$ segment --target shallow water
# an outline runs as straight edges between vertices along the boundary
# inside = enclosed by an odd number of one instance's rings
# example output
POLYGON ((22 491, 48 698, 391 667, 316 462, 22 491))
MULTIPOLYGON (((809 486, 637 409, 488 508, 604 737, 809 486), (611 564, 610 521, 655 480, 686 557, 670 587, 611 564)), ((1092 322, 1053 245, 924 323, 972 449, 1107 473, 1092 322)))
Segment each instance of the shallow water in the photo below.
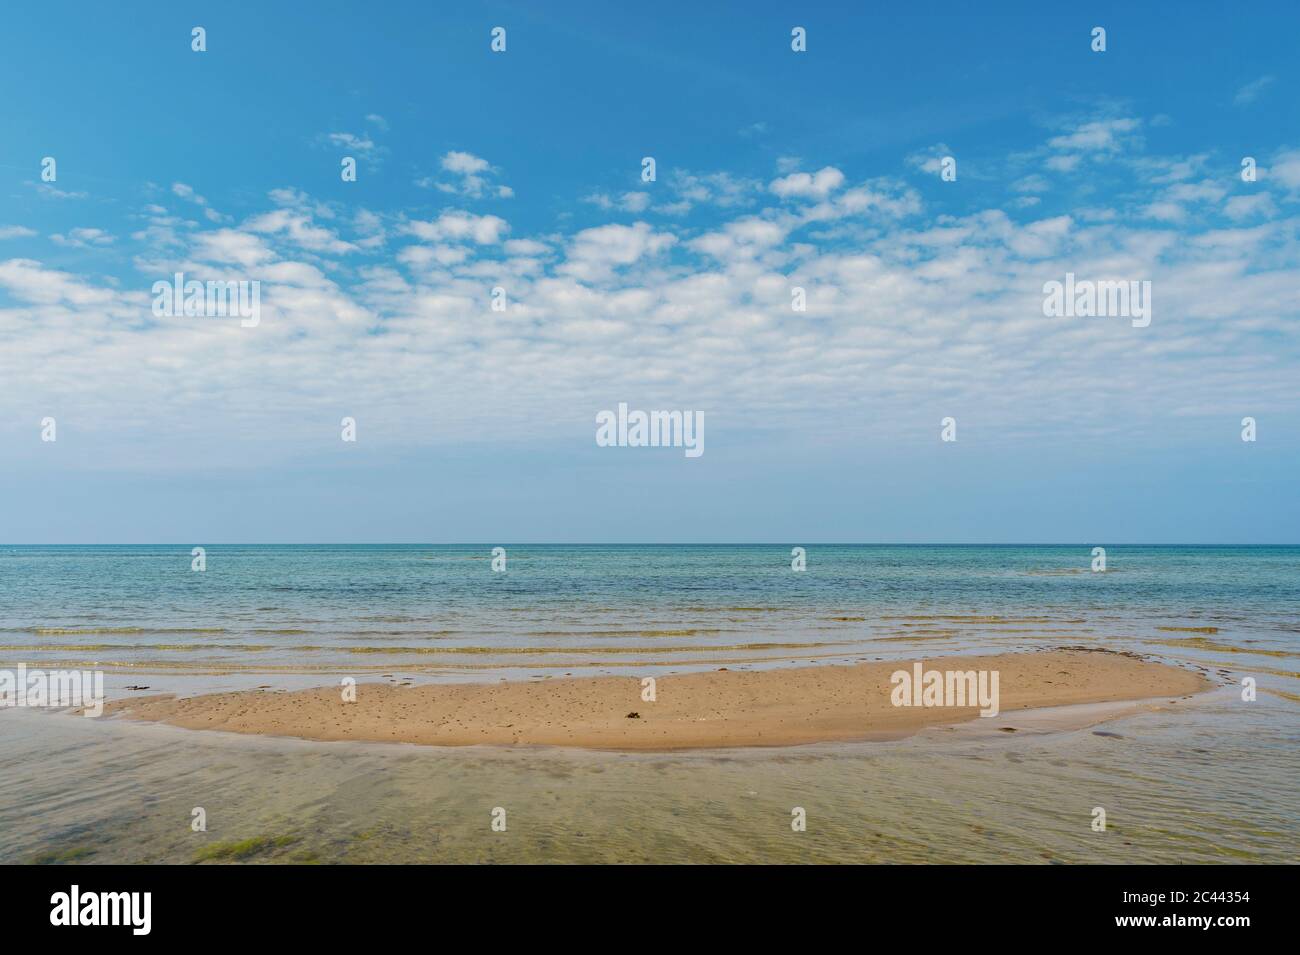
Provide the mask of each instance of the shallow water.
POLYGON ((6 713, 0 755, 0 861, 191 862, 213 847, 265 839, 236 862, 1296 862, 1299 811, 1296 723, 1280 703, 1256 703, 1259 731, 1239 732, 1245 713, 1236 693, 1226 688, 1179 706, 1067 732, 1005 734, 992 738, 946 729, 895 742, 677 754, 624 754, 563 750, 451 749, 258 738, 28 711, 6 713), (791 831, 792 808, 806 809, 807 832, 791 831), (208 831, 191 831, 193 808, 206 809, 208 831), (1092 831, 1094 807, 1107 810, 1107 831, 1092 831), (491 831, 492 810, 505 808, 506 832, 491 831))

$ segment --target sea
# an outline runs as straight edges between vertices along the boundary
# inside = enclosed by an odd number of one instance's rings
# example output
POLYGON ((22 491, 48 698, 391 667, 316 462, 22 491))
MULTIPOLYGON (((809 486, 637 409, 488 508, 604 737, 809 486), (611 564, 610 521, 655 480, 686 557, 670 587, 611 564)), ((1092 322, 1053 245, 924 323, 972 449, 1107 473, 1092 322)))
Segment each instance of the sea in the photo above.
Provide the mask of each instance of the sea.
POLYGON ((559 544, 0 546, 0 667, 101 670, 111 699, 135 693, 284 689, 357 681, 542 680, 599 674, 654 675, 704 669, 789 667, 1063 647, 1119 650, 1202 671, 1216 686, 1184 708, 1130 714, 1098 726, 1000 726, 1001 734, 939 729, 898 741, 656 754, 475 747, 457 749, 247 737, 25 709, 0 709, 0 862, 1296 862, 1300 851, 1300 547, 1140 546, 1087 543, 1045 546, 844 545, 797 542, 760 545, 563 545, 559 544), (494 838, 490 812, 511 808, 509 838, 494 838), (806 831, 790 828, 795 806, 808 815, 806 831), (1095 829, 1096 808, 1106 809, 1107 829, 1095 829))

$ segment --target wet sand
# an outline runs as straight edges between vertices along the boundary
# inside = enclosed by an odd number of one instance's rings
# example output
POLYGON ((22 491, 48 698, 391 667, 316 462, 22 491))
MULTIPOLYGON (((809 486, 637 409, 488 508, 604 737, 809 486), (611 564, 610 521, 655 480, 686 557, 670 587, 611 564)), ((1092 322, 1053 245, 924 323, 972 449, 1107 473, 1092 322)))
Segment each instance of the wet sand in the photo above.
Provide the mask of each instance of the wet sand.
MULTIPOLYGON (((979 706, 894 706, 890 676, 897 670, 911 671, 913 660, 751 671, 718 670, 657 678, 654 701, 643 700, 643 682, 631 676, 470 684, 404 686, 357 684, 354 702, 345 702, 341 686, 290 692, 245 691, 181 698, 157 696, 110 702, 106 713, 187 728, 332 741, 403 742, 439 746, 510 745, 646 751, 728 747, 779 746, 821 742, 900 738, 927 727, 981 719, 979 706)), ((924 670, 997 671, 1000 713, 1067 705, 1184 697, 1211 687, 1197 672, 1103 651, 1057 650, 1040 652, 926 658, 924 670)))

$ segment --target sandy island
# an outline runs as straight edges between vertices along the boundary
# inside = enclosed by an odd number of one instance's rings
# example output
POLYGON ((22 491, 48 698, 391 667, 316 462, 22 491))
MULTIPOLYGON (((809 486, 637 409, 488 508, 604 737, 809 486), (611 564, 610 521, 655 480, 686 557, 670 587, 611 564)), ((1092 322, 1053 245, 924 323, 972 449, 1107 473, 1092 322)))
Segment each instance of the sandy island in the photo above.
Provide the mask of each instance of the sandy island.
MULTIPOLYGON (((662 750, 743 746, 774 746, 834 741, 898 738, 930 726, 980 719, 979 708, 896 706, 891 703, 891 673, 913 666, 913 660, 752 671, 721 670, 656 678, 656 702, 643 702, 641 681, 634 677, 603 677, 486 684, 356 685, 356 703, 344 703, 339 686, 291 692, 246 691, 181 698, 158 696, 109 703, 106 712, 183 727, 324 740, 384 741, 449 746, 484 744, 563 746, 619 750, 662 750)), ((1049 651, 924 659, 926 670, 998 670, 1000 714, 1031 708, 1189 696, 1211 686, 1199 673, 1107 651, 1055 650, 1049 651)))

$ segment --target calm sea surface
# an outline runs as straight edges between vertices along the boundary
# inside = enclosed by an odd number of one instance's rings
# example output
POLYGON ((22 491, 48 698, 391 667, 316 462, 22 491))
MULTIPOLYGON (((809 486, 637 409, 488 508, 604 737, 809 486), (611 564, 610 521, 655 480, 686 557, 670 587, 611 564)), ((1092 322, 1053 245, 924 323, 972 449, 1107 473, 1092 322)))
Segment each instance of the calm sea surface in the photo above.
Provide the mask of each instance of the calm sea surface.
POLYGON ((189 547, 0 547, 0 666, 100 667, 112 699, 129 684, 182 693, 256 685, 283 688, 335 682, 342 673, 364 680, 545 679, 572 673, 654 673, 713 667, 783 666, 1059 646, 1120 648, 1203 669, 1221 687, 1184 706, 1081 729, 983 735, 941 730, 894 742, 676 754, 633 754, 328 743, 234 736, 28 710, 0 710, 0 862, 83 861, 413 862, 418 861, 921 861, 1112 862, 1297 861, 1300 804, 1300 547, 1107 547, 1107 573, 1091 573, 1091 547, 842 546, 806 544, 807 571, 792 572, 790 546, 510 546, 504 574, 491 570, 491 546, 209 546, 206 572, 192 572, 189 547), (489 813, 498 805, 510 812, 508 833, 492 833, 489 813), (1259 681, 1258 701, 1242 702, 1238 683, 1248 675, 1259 681), (808 832, 790 831, 793 806, 808 810, 808 832), (1108 810, 1108 832, 1090 829, 1096 806, 1108 810), (207 812, 208 832, 189 828, 195 806, 207 812))
POLYGON ((788 546, 509 546, 504 573, 492 571, 491 546, 211 546, 205 572, 193 572, 186 547, 0 547, 0 660, 170 671, 345 671, 401 668, 444 673, 507 666, 542 670, 704 665, 717 661, 781 661, 987 650, 1031 644, 1095 644, 1200 662, 1255 656, 1260 663, 1292 657, 1300 637, 1300 548, 1108 548, 1106 573, 1092 573, 1090 547, 807 546, 807 571, 793 573, 788 546))

